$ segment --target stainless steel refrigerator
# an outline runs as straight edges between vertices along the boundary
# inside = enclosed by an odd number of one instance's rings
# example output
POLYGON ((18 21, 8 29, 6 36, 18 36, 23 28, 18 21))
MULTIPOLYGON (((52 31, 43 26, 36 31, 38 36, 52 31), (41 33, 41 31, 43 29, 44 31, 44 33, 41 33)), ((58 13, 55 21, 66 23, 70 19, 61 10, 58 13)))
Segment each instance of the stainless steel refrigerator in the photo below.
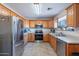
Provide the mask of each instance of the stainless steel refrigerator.
POLYGON ((0 15, 0 56, 10 56, 15 55, 15 51, 16 53, 15 48, 15 41, 16 43, 18 33, 17 32, 18 29, 17 25, 18 21, 19 21, 17 17, 13 16, 10 16, 0 15))

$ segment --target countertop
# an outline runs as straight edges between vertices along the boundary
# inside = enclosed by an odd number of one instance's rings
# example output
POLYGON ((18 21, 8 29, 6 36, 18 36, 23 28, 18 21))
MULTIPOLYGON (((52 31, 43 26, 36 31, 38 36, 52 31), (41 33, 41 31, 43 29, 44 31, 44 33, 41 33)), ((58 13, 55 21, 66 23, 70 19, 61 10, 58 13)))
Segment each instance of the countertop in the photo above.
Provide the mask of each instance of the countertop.
MULTIPOLYGON (((78 44, 79 44, 79 31, 77 32, 78 31, 72 32, 66 31, 62 31, 63 33, 65 36, 56 36, 55 33, 48 33, 51 35, 67 43, 78 44)), ((23 34, 26 35, 29 33, 35 33, 33 32, 27 32, 23 34)), ((57 31, 60 32, 61 32, 61 31, 57 31)), ((44 32, 44 34, 45 34, 45 33, 44 32)))
MULTIPOLYGON (((35 34, 35 32, 27 32, 23 34, 26 35, 29 33, 31 33, 35 34)), ((43 32, 43 34, 49 34, 49 32, 43 32)))
POLYGON ((56 36, 55 33, 49 33, 51 35, 55 37, 58 39, 62 40, 63 41, 67 43, 72 43, 72 44, 79 44, 79 35, 78 35, 78 32, 75 33, 75 32, 73 32, 71 33, 71 32, 66 32, 67 31, 63 32, 65 34, 65 36, 56 36), (70 34, 69 34, 70 33, 70 34), (73 33, 73 34, 72 34, 73 33))

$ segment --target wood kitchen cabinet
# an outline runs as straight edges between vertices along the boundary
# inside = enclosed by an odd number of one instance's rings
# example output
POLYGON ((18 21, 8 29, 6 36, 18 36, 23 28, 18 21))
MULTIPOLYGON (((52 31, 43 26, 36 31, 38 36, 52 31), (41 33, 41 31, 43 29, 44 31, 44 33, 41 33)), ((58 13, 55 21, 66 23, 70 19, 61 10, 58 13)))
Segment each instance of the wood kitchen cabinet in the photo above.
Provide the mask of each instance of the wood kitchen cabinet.
POLYGON ((29 28, 29 20, 25 20, 23 24, 25 25, 23 26, 29 28))
POLYGON ((77 56, 75 55, 79 56, 79 44, 77 43, 69 43, 62 40, 58 38, 56 38, 53 36, 49 34, 49 42, 53 49, 54 49, 58 56, 77 56))
POLYGON ((32 20, 28 22, 30 23, 29 24, 30 28, 35 28, 35 22, 36 21, 32 20))
POLYGON ((74 6, 72 6, 68 8, 67 11, 67 22, 68 26, 74 27, 75 26, 74 17, 74 6))
POLYGON ((43 24, 42 20, 36 20, 35 23, 38 24, 43 24))
POLYGON ((43 26, 43 28, 53 28, 54 26, 54 20, 41 20, 37 19, 39 20, 29 20, 29 24, 30 28, 35 28, 35 25, 38 24, 42 24, 43 26))
POLYGON ((44 28, 48 28, 48 21, 43 20, 43 26, 44 28))
POLYGON ((2 5, 0 5, 0 14, 7 16, 10 16, 10 10, 2 5))
POLYGON ((28 33, 28 42, 34 42, 35 40, 35 34, 33 33, 28 33))
POLYGON ((79 4, 72 4, 71 6, 67 8, 67 25, 71 27, 79 27, 79 4))
POLYGON ((49 35, 47 34, 43 34, 43 40, 44 42, 48 42, 49 40, 49 35))
POLYGON ((50 20, 48 23, 48 28, 54 28, 54 20, 50 20))
POLYGON ((50 44, 55 51, 56 51, 56 45, 57 43, 56 38, 51 35, 49 35, 50 40, 49 41, 50 44))
POLYGON ((74 52, 75 53, 79 53, 79 44, 67 44, 66 47, 66 55, 68 56, 72 56, 74 52))
POLYGON ((15 16, 19 18, 20 17, 22 19, 19 19, 23 21, 24 19, 25 21, 24 17, 19 15, 8 8, 4 5, 0 3, 0 14, 6 16, 15 16))

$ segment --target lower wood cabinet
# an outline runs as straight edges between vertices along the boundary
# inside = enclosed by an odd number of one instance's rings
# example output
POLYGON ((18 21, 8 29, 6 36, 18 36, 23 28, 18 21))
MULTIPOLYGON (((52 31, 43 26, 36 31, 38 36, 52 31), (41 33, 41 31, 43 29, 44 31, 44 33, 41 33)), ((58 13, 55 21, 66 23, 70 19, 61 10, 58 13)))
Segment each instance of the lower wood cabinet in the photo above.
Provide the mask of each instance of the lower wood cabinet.
POLYGON ((57 39, 57 50, 56 51, 57 55, 62 56, 79 56, 79 44, 72 43, 68 43, 63 41, 59 39, 57 39))
POLYGON ((79 56, 79 44, 67 44, 66 47, 66 54, 67 56, 71 56, 74 55, 72 56, 76 55, 77 52, 79 56))
POLYGON ((34 42, 35 40, 35 34, 33 33, 29 33, 28 36, 28 42, 34 42))
POLYGON ((44 42, 48 42, 49 38, 49 35, 47 34, 43 34, 43 40, 44 42))
POLYGON ((49 41, 50 44, 55 51, 56 51, 56 46, 57 42, 56 44, 56 38, 51 35, 49 35, 50 40, 49 41))
POLYGON ((79 56, 79 44, 77 43, 68 43, 57 38, 56 38, 53 36, 49 34, 49 42, 53 49, 54 49, 58 56, 79 56))

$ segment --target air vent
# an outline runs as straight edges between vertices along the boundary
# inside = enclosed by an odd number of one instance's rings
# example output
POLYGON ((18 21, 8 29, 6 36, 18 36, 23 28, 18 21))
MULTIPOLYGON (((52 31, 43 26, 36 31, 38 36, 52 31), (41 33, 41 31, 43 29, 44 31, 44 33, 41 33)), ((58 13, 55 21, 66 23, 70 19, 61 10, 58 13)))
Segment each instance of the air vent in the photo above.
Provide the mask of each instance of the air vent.
POLYGON ((53 8, 47 8, 47 10, 51 10, 53 8))

